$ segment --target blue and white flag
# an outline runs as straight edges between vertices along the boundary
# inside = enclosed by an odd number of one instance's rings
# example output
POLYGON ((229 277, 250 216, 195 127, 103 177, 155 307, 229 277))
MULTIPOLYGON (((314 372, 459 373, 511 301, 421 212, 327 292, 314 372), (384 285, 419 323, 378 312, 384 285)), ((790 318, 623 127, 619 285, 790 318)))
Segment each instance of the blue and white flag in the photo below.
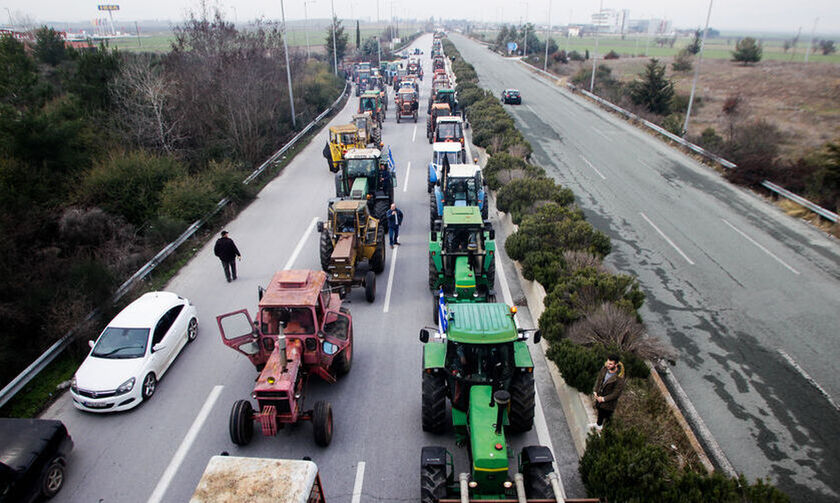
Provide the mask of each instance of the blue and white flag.
POLYGON ((439 292, 438 321, 439 328, 439 332, 441 335, 445 334, 448 328, 448 314, 444 294, 442 287, 439 292))
POLYGON ((394 172, 395 172, 396 167, 395 162, 389 145, 388 158, 388 165, 389 171, 394 172))

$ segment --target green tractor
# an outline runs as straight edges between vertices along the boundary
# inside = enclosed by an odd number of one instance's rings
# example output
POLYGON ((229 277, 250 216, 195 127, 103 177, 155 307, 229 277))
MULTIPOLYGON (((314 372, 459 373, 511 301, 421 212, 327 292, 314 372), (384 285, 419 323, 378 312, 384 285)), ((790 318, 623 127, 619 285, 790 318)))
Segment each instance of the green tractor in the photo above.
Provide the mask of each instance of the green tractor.
POLYGON ((341 166, 341 171, 335 175, 336 198, 362 199, 367 201, 371 215, 379 221, 383 222, 382 226, 387 230, 385 215, 394 200, 394 187, 397 183, 396 174, 393 169, 389 169, 387 159, 383 159, 381 150, 373 148, 351 149, 345 155, 345 160, 341 166), (388 173, 388 183, 384 182, 383 169, 388 173))
MULTIPOLYGON (((429 288, 436 292, 442 291, 447 302, 495 302, 495 233, 489 223, 483 220, 478 206, 444 206, 443 211, 443 220, 437 221, 430 234, 429 255, 429 288)), ((434 319, 437 319, 437 299, 433 298, 434 319)))
MULTIPOLYGON (((531 499, 554 501, 563 501, 558 479, 553 469, 553 455, 547 447, 537 445, 522 448, 515 473, 511 473, 508 456, 509 447, 505 433, 529 431, 533 426, 535 407, 534 365, 526 343, 530 330, 518 329, 514 319, 516 309, 501 303, 455 303, 441 309, 440 329, 421 329, 420 340, 423 344, 422 405, 422 425, 424 432, 443 433, 447 428, 447 398, 451 405, 451 420, 458 445, 467 445, 470 462, 470 473, 461 473, 456 481, 452 454, 441 446, 423 446, 421 457, 421 503, 435 503, 450 498, 454 501, 479 501, 494 500, 527 501, 531 499)), ((540 333, 536 331, 533 337, 534 344, 540 341, 540 333)))

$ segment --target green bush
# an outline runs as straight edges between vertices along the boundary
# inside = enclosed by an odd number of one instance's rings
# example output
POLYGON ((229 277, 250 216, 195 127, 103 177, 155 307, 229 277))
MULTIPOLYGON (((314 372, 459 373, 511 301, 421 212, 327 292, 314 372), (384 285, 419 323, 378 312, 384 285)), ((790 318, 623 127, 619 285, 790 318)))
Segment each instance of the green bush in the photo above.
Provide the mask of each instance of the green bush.
POLYGON ((84 175, 80 185, 79 194, 82 203, 102 207, 106 212, 124 217, 130 223, 140 226, 156 216, 160 201, 161 192, 167 182, 185 176, 186 168, 171 156, 155 156, 142 151, 135 151, 122 155, 116 154, 96 165, 84 175))
POLYGON ((228 197, 235 202, 239 202, 252 199, 255 195, 255 189, 250 185, 246 185, 242 183, 248 174, 243 171, 238 169, 229 161, 225 161, 219 162, 211 161, 204 175, 216 194, 222 197, 228 197))
POLYGON ((681 136, 682 132, 682 128, 684 124, 684 115, 676 113, 672 113, 665 117, 661 124, 662 127, 669 132, 675 135, 681 136))
MULTIPOLYGON (((550 178, 524 178, 511 181, 499 190, 497 196, 497 206, 499 210, 511 214, 514 223, 519 224, 525 212, 530 212, 536 203, 541 201, 557 203, 562 206, 568 206, 574 202, 574 196, 570 189, 558 185, 550 178)), ((548 217, 548 212, 542 214, 548 217)))
MULTIPOLYGON (((595 378, 605 360, 594 350, 574 343, 565 338, 551 343, 546 356, 556 364, 565 382, 579 391, 588 394, 592 392, 595 378)), ((542 331, 542 318, 540 325, 542 331)))
POLYGON ((513 156, 505 152, 499 152, 488 159, 487 163, 483 169, 483 175, 489 187, 494 190, 501 188, 502 184, 499 178, 499 174, 503 171, 509 170, 516 171, 522 171, 526 177, 536 178, 545 177, 545 172, 541 167, 531 164, 519 157, 513 156))
POLYGON ((565 263, 562 255, 554 251, 548 251, 538 250, 526 254, 524 258, 521 262, 523 275, 526 279, 538 282, 543 285, 556 283, 564 273, 565 263))
POLYGON ((196 177, 186 177, 169 181, 162 191, 160 213, 163 216, 190 223, 201 218, 214 207, 220 198, 209 181, 196 177))

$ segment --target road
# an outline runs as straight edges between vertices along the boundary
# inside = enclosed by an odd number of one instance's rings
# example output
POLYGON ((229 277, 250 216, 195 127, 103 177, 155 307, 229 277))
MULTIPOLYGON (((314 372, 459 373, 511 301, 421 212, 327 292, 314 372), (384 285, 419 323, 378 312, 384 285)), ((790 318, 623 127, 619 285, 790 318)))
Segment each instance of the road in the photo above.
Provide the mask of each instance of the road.
MULTIPOLYGON (((366 304, 362 290, 353 290, 347 299, 352 312, 356 337, 352 372, 333 386, 312 379, 307 396, 309 405, 320 398, 332 402, 336 432, 329 448, 318 448, 313 441, 311 424, 282 429, 277 438, 264 438, 257 431, 251 445, 237 448, 228 437, 228 415, 235 400, 249 397, 257 373, 245 358, 222 345, 215 321, 217 315, 243 308, 255 312, 258 285, 265 285, 276 270, 283 268, 319 269, 316 218, 325 218, 327 199, 334 195, 334 181, 320 152, 327 138, 326 128, 226 228, 243 253, 238 281, 226 283, 219 263, 212 253, 213 242, 207 243, 165 288, 191 299, 199 309, 199 338, 187 347, 161 381, 154 398, 130 412, 100 416, 76 411, 65 394, 43 416, 64 420, 76 443, 68 469, 67 483, 55 502, 99 502, 188 501, 210 456, 226 451, 233 455, 287 458, 311 457, 320 467, 328 501, 345 502, 416 501, 419 496, 419 457, 423 445, 443 445, 456 455, 456 467, 466 470, 465 450, 454 445, 454 435, 431 435, 421 431, 420 410, 421 344, 418 340, 419 329, 430 324, 430 294, 427 287, 428 207, 425 178, 432 151, 425 138, 425 113, 418 123, 395 123, 393 105, 384 126, 383 141, 392 148, 398 168, 397 202, 405 214, 399 247, 388 251, 385 271, 378 277, 376 302, 366 304)), ((550 442, 554 447, 560 474, 569 497, 584 497, 571 437, 538 346, 531 346, 536 365, 537 389, 543 405, 544 427, 512 438, 513 447, 550 442)), ((330 124, 347 124, 358 102, 354 96, 330 124)), ((430 34, 415 42, 424 52, 424 69, 430 74, 430 34)), ((428 97, 430 81, 421 82, 422 104, 428 97)), ((523 326, 533 326, 525 309, 518 315, 523 326)), ((506 297, 521 298, 514 281, 508 281, 513 292, 506 297)))
POLYGON ((694 422, 695 430, 705 425, 734 468, 749 478, 768 477, 797 501, 837 501, 840 496, 840 439, 840 374, 835 369, 840 350, 837 344, 840 289, 840 250, 836 241, 803 222, 791 218, 755 195, 725 182, 717 173, 569 92, 546 81, 515 60, 503 58, 460 34, 451 37, 466 60, 475 66, 482 86, 499 95, 504 88, 519 88, 524 105, 508 107, 521 131, 534 147, 534 159, 559 182, 573 190, 589 221, 612 238, 613 252, 606 261, 618 271, 637 276, 648 298, 642 312, 649 332, 670 342, 679 352, 679 362, 672 370, 674 392, 685 391, 684 409, 693 405, 702 419, 694 422))

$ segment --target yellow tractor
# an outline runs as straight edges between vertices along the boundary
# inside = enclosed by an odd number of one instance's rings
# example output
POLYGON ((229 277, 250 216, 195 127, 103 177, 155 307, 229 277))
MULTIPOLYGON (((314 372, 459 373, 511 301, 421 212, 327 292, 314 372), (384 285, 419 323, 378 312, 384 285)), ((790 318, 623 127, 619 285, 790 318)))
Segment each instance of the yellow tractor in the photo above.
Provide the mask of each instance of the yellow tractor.
POLYGON ((359 131, 360 141, 368 147, 377 148, 381 148, 381 126, 378 121, 375 120, 371 112, 364 112, 366 113, 353 115, 353 121, 359 131))
POLYGON ((375 301, 376 287, 376 275, 385 269, 385 249, 384 230, 379 220, 370 216, 366 199, 330 199, 328 207, 328 218, 326 222, 318 222, 317 227, 320 234, 320 259, 322 268, 327 274, 331 285, 340 287, 341 297, 345 296, 352 287, 364 286, 366 301, 371 302, 375 301), (357 266, 367 261, 367 269, 363 275, 357 266))
POLYGON ((348 125, 335 126, 329 128, 329 139, 327 144, 324 149, 323 154, 328 163, 329 170, 334 173, 339 171, 344 161, 344 156, 348 150, 355 148, 366 148, 365 140, 360 137, 359 130, 355 124, 346 124, 348 125))

